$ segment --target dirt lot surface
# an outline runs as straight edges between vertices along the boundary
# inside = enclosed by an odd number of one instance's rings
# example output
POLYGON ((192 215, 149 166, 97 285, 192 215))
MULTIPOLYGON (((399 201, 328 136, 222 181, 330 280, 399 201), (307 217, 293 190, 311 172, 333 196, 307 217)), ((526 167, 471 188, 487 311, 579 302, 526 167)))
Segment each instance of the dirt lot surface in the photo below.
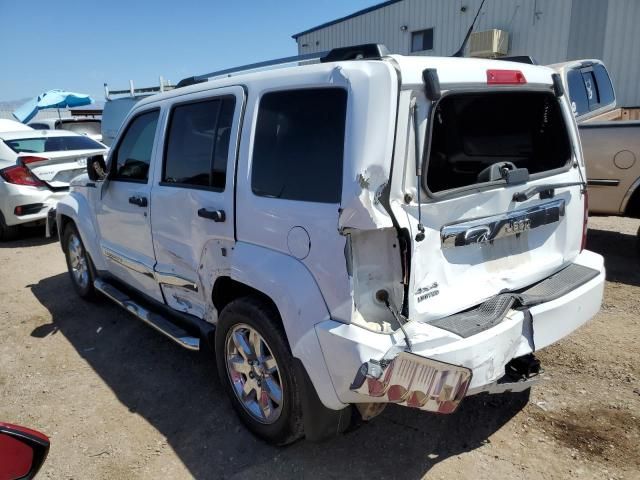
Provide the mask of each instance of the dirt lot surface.
POLYGON ((51 451, 39 477, 55 479, 264 478, 468 478, 472 479, 521 478, 640 479, 640 267, 634 238, 640 221, 603 217, 590 219, 589 248, 605 256, 608 278, 602 311, 593 321, 563 341, 539 353, 547 373, 544 382, 529 394, 472 397, 465 400, 456 415, 437 416, 391 405, 381 416, 359 429, 325 444, 299 442, 286 448, 271 447, 254 438, 240 425, 222 392, 211 360, 178 347, 105 300, 95 305, 77 299, 67 277, 63 255, 57 243, 41 239, 38 231, 16 242, 0 244, 0 419, 40 429, 51 437, 51 451))

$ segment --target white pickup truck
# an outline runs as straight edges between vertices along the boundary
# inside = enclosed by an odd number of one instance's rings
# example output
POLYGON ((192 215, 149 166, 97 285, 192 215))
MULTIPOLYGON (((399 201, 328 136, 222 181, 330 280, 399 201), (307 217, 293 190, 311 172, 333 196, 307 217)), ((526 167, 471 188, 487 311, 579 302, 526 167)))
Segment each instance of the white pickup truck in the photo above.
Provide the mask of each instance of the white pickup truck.
POLYGON ((533 353, 561 339, 591 319, 600 309, 605 273, 602 257, 586 250, 586 176, 575 120, 557 75, 549 68, 488 60, 387 55, 383 46, 367 45, 332 51, 314 64, 255 72, 217 72, 192 79, 194 84, 142 100, 131 110, 106 160, 99 156, 89 160, 88 175, 73 180, 71 193, 57 205, 57 224, 74 288, 85 299, 100 292, 185 348, 196 350, 208 345, 215 350, 218 374, 241 420, 257 435, 280 445, 305 437, 316 440, 345 430, 354 414, 368 421, 389 402, 437 413, 452 413, 469 394, 526 390, 539 379, 539 365, 533 353))

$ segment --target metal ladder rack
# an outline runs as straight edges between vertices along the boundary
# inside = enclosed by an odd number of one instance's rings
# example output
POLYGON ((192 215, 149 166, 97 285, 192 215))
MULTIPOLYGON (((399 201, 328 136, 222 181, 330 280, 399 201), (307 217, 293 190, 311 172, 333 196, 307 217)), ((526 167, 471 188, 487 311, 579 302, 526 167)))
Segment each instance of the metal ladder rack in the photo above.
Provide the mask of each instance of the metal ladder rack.
POLYGON ((169 82, 165 82, 164 77, 159 76, 159 86, 135 88, 134 87, 133 79, 129 81, 129 89, 117 90, 110 90, 107 83, 104 83, 105 100, 112 100, 114 96, 126 95, 132 97, 139 95, 160 93, 174 89, 177 87, 169 82))

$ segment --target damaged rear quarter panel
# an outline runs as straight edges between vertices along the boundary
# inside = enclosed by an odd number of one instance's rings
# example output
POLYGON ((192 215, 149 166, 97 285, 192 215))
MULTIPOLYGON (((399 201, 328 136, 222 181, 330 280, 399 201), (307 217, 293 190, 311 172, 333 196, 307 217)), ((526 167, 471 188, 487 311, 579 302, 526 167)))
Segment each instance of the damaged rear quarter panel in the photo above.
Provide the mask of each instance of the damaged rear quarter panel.
POLYGON ((398 86, 396 73, 388 62, 370 62, 365 68, 343 72, 350 85, 350 107, 346 133, 341 210, 338 227, 341 231, 345 229, 354 229, 363 230, 393 227, 392 220, 380 202, 380 197, 389 180, 394 141, 398 86), (383 75, 379 70, 386 70, 383 75))

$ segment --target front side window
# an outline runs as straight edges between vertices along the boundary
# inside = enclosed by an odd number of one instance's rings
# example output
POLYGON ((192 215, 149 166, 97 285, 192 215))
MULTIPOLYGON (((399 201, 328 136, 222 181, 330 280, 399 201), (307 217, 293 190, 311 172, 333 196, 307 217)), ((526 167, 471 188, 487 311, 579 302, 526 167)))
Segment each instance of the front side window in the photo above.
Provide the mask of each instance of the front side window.
POLYGON ((144 113, 136 117, 130 122, 124 135, 112 157, 113 180, 144 182, 148 181, 148 173, 159 114, 158 109, 150 112, 144 113))
POLYGON ((162 182, 175 185, 209 187, 220 190, 225 190, 227 162, 235 101, 234 97, 220 98, 179 105, 173 109, 169 125, 162 182))
POLYGON ((429 28, 424 30, 412 32, 411 41, 411 52, 415 52, 431 50, 433 49, 433 28, 429 28))
POLYGON ((339 88, 317 88, 311 89, 274 92, 265 94, 260 102, 255 134, 252 167, 252 190, 256 195, 276 198, 323 203, 340 203, 347 97, 346 91, 339 88))

